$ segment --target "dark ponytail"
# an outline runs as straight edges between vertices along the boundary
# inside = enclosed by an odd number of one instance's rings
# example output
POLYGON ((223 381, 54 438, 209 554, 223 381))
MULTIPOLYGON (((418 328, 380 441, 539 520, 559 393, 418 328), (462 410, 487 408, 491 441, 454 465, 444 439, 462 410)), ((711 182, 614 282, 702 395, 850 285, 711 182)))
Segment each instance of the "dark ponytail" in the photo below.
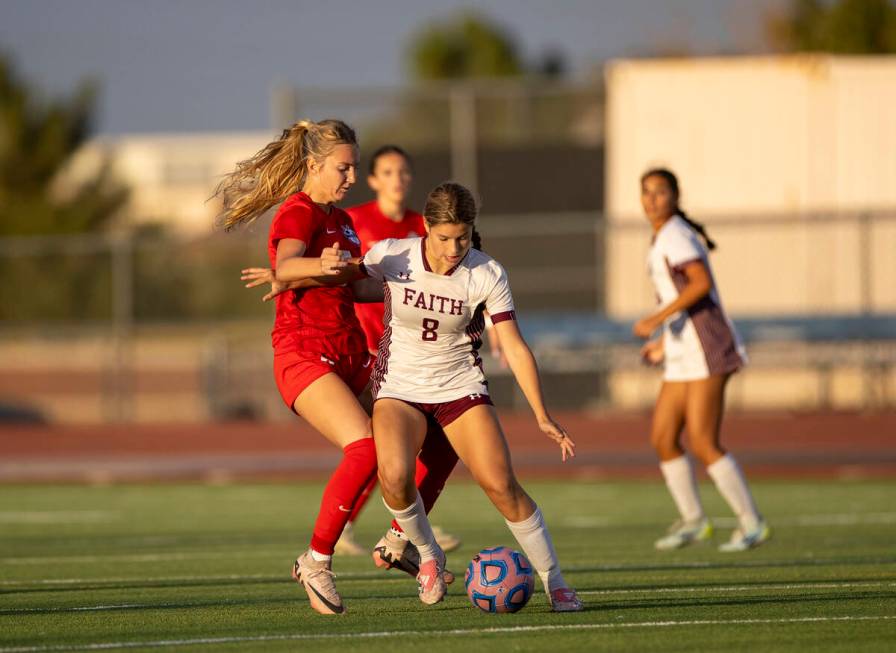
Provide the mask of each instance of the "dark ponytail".
POLYGON ((482 251, 482 246, 481 237, 474 225, 472 232, 471 238, 472 242, 472 247, 477 250, 482 251))
POLYGON ((677 209, 677 214, 695 231, 702 237, 705 242, 707 249, 711 251, 716 249, 716 243, 708 235, 704 225, 693 220, 689 217, 686 214, 679 206, 677 209))
POLYGON ((704 241, 708 250, 712 251, 716 249, 716 243, 708 235, 704 225, 693 220, 682 210, 678 203, 680 194, 678 180, 674 173, 665 168, 653 168, 644 173, 641 177, 641 184, 650 177, 656 176, 664 179, 675 196, 676 203, 675 208, 675 213, 681 217, 704 241))

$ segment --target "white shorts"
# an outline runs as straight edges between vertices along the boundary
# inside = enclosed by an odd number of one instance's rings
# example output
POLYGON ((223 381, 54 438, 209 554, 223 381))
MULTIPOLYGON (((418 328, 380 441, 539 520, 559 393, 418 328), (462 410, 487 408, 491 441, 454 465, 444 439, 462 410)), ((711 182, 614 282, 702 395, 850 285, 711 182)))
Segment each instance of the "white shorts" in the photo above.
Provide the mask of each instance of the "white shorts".
POLYGON ((702 339, 692 321, 682 312, 676 319, 668 321, 664 327, 664 381, 681 382, 706 379, 712 375, 729 374, 746 365, 746 354, 732 325, 727 324, 730 335, 723 341, 718 342, 705 334, 702 339))

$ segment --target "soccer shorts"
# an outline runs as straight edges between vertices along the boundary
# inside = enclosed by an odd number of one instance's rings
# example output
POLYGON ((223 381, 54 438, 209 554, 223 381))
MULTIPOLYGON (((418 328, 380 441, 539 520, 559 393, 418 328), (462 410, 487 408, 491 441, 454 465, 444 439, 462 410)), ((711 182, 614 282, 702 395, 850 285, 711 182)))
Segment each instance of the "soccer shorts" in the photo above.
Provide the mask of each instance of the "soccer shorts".
MULTIPOLYGON (((416 402, 397 399, 418 410, 426 416, 428 420, 432 419, 443 429, 472 407, 479 405, 494 405, 488 394, 473 393, 451 401, 438 403, 428 403, 416 402)), ((385 399, 391 397, 381 397, 385 399)))
POLYGON ((368 382, 376 359, 367 352, 337 357, 327 355, 304 352, 287 352, 274 355, 274 374, 276 383, 282 398, 291 411, 296 400, 309 385, 326 374, 335 373, 341 378, 356 396, 361 394, 368 382))

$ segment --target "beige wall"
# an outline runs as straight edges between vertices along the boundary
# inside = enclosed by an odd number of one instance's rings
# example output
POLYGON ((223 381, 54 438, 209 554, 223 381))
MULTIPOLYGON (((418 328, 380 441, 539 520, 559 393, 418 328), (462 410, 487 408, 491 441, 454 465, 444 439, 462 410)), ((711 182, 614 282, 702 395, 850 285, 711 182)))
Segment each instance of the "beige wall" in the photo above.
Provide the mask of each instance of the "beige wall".
POLYGON ((896 310, 896 220, 876 214, 896 208, 896 82, 896 57, 843 57, 803 56, 617 61, 607 67, 606 209, 610 218, 607 253, 608 313, 623 318, 648 311, 653 301, 643 265, 650 235, 639 209, 638 179, 643 170, 658 164, 676 171, 682 186, 682 204, 693 217, 705 222, 721 247, 712 260, 727 308, 734 314, 819 313, 896 310), (856 216, 869 211, 876 213, 867 230, 856 216), (838 220, 821 224, 808 218, 837 214, 838 220), (865 251, 870 275, 863 277, 865 251))
POLYGON ((100 138, 90 142, 78 153, 60 185, 64 188, 66 179, 76 181, 91 174, 105 157, 110 161, 114 175, 132 189, 127 216, 136 223, 161 222, 181 232, 195 234, 211 231, 219 204, 208 200, 222 175, 233 169, 236 162, 252 155, 272 139, 269 131, 227 133, 126 135, 100 138))

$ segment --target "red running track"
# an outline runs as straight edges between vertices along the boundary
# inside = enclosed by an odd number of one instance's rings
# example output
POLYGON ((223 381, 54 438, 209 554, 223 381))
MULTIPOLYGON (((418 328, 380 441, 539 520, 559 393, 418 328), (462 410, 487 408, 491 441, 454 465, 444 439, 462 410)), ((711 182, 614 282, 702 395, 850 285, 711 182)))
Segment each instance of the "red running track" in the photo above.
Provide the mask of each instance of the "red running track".
MULTIPOLYGON (((326 475, 333 467, 339 453, 300 419, 279 423, 236 422, 232 423, 75 426, 3 425, 0 429, 0 482, 87 482, 316 478, 326 475)), ((751 474, 769 477, 857 477, 896 478, 896 413, 835 413, 732 414, 726 417, 722 442, 751 474)), ((541 433, 528 413, 502 413, 501 420, 509 440, 516 467, 521 476, 566 477, 658 477, 656 462, 647 440, 650 418, 649 414, 560 414, 556 416, 577 444, 575 460, 562 465, 557 447, 541 433)))

